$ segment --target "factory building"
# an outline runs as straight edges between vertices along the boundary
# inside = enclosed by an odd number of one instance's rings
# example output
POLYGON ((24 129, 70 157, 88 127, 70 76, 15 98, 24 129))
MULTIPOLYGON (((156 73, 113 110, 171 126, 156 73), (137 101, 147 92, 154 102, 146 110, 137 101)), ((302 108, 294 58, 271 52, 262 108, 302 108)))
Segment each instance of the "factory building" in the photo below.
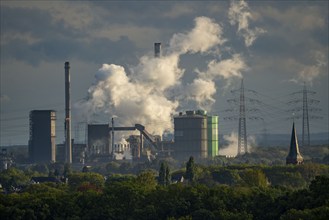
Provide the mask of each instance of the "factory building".
POLYGON ((133 160, 137 160, 141 158, 141 143, 140 139, 141 140, 139 135, 130 135, 128 139, 125 140, 130 144, 130 145, 132 157, 133 160))
POLYGON ((208 116, 206 111, 199 110, 197 111, 186 111, 186 114, 180 113, 178 117, 174 117, 174 132, 175 138, 174 149, 175 153, 174 154, 177 159, 186 159, 191 156, 200 159, 204 159, 213 157, 218 154, 218 116, 208 116))
POLYGON ((56 112, 53 110, 34 110, 30 112, 30 122, 29 153, 29 158, 31 162, 36 163, 41 163, 56 162, 56 150, 55 137, 56 123, 55 125, 56 119, 56 112))
POLYGON ((88 124, 88 148, 89 154, 107 154, 107 155, 111 154, 111 150, 110 146, 111 140, 110 129, 108 124, 88 124))
POLYGON ((5 148, 3 149, 1 149, 0 154, 0 171, 6 170, 11 167, 14 163, 13 155, 11 155, 7 153, 7 149, 5 148))
POLYGON ((158 143, 162 143, 160 135, 152 135, 148 133, 144 126, 140 124, 135 124, 134 126, 126 127, 113 127, 108 124, 88 124, 88 137, 87 154, 94 157, 101 156, 112 155, 114 159, 116 154, 121 154, 125 152, 130 151, 133 160, 140 160, 144 156, 145 152, 150 151, 156 151, 158 143), (131 135, 126 139, 127 143, 118 143, 116 144, 112 143, 112 133, 114 138, 115 132, 133 132, 137 130, 141 133, 138 135, 131 135))

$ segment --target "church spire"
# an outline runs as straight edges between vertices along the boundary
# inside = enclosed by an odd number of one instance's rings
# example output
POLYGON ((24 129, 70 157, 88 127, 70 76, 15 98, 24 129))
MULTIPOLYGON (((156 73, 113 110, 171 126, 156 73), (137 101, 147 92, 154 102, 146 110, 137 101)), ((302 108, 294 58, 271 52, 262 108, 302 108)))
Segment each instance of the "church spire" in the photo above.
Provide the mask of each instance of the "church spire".
POLYGON ((291 137, 291 141, 290 146, 289 153, 286 159, 286 164, 302 164, 303 162, 303 158, 300 153, 299 150, 297 137, 295 127, 294 121, 293 124, 291 137))

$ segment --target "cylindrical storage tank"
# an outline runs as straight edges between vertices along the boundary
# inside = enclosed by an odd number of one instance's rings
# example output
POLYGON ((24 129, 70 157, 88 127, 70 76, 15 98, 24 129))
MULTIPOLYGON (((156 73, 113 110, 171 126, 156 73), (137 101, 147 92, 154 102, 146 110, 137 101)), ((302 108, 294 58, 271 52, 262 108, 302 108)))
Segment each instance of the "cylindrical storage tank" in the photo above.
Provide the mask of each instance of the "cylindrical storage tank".
POLYGON ((218 155, 218 116, 208 116, 207 119, 207 127, 208 145, 208 157, 214 157, 218 155))
POLYGON ((193 114, 188 113, 188 114, 175 117, 174 120, 175 139, 174 150, 174 155, 176 158, 185 160, 192 156, 199 159, 207 158, 208 151, 207 146, 207 117, 199 115, 193 114))

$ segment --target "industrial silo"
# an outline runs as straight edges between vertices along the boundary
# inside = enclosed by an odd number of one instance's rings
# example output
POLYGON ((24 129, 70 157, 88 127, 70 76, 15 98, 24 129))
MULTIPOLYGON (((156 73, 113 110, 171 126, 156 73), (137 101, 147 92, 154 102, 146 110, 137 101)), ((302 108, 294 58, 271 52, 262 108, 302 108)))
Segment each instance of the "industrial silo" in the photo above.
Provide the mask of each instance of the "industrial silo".
POLYGON ((202 113, 198 111, 186 111, 186 114, 181 113, 174 118, 174 129, 175 135, 174 154, 176 158, 185 160, 189 157, 192 156, 196 158, 202 159, 207 158, 208 151, 207 146, 207 119, 206 112, 202 111, 202 113))
POLYGON ((30 127, 29 150, 29 157, 31 162, 36 163, 41 163, 56 162, 56 147, 55 140, 56 134, 55 136, 56 126, 56 112, 53 110, 32 110, 30 113, 30 127))
POLYGON ((218 155, 218 116, 207 116, 207 128, 208 146, 208 156, 209 158, 214 157, 218 155))

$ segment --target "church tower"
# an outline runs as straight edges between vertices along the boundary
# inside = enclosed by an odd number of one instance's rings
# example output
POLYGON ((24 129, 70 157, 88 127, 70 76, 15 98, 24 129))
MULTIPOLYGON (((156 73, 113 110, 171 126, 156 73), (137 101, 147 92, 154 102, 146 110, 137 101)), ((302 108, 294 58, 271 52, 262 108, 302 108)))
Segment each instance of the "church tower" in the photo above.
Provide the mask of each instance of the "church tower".
POLYGON ((290 150, 289 148, 289 153, 286 159, 286 164, 302 164, 303 162, 303 158, 300 153, 299 150, 297 137, 294 122, 293 124, 291 137, 290 150))

